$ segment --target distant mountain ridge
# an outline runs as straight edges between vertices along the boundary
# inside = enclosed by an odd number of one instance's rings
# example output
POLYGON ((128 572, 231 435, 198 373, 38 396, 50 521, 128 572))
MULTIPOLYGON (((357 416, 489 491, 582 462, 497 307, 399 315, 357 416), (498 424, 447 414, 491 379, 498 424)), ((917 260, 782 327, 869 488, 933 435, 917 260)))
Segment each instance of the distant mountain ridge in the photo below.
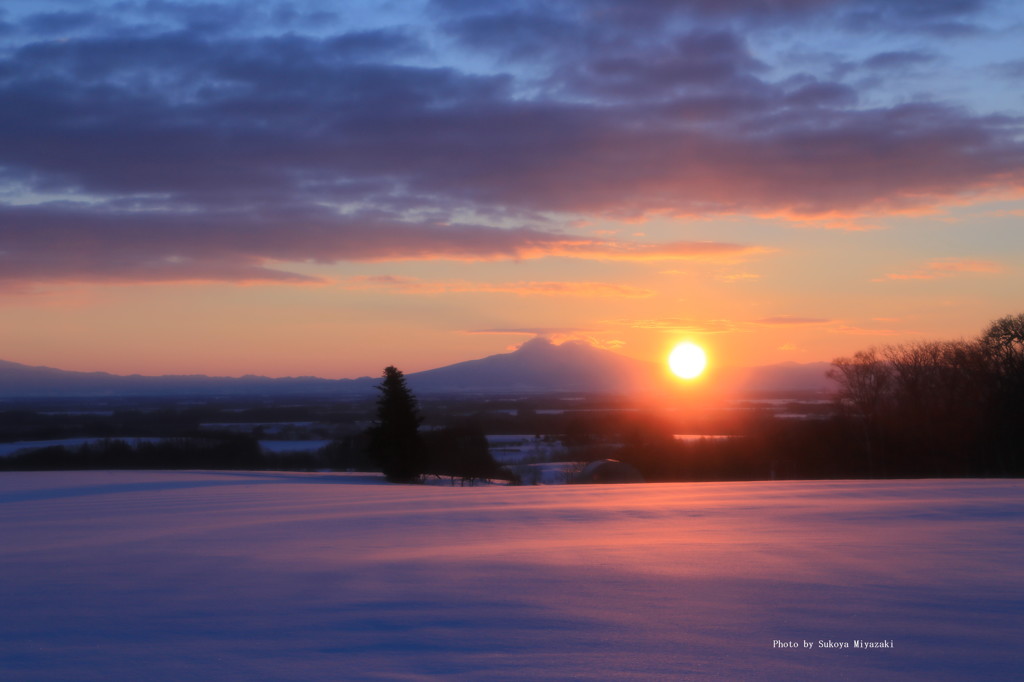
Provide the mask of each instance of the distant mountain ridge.
MULTIPOLYGON (((576 341, 556 345, 545 338, 530 339, 515 351, 405 375, 411 390, 423 394, 458 393, 531 393, 576 392, 629 394, 663 387, 669 381, 663 367, 657 363, 642 361, 576 341)), ((331 395, 346 396, 372 395, 380 379, 373 377, 334 380, 312 377, 273 378, 250 375, 238 378, 201 375, 117 375, 104 372, 81 372, 31 366, 0 360, 0 398, 116 396, 237 396, 331 395)), ((830 387, 824 375, 829 363, 787 363, 739 370, 724 370, 716 375, 716 381, 757 391, 784 390, 822 391, 830 387)))
POLYGON ((117 375, 104 372, 81 372, 26 365, 0 360, 0 397, 10 398, 27 397, 145 396, 228 395, 283 395, 344 393, 358 384, 365 384, 364 390, 369 391, 374 383, 370 378, 355 380, 333 380, 310 377, 273 378, 251 375, 240 377, 213 377, 205 375, 117 375))

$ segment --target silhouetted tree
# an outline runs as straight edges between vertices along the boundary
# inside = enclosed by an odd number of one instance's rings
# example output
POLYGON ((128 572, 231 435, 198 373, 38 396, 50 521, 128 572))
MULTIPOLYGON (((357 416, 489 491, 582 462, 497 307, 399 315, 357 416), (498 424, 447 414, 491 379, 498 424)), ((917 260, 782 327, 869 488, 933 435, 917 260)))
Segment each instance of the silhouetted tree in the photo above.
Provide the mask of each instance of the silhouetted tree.
POLYGON ((837 398, 839 409, 859 425, 860 436, 864 445, 864 470, 873 474, 882 447, 881 422, 886 413, 891 395, 892 369, 874 347, 857 353, 851 358, 839 358, 833 361, 833 366, 827 375, 837 382, 840 388, 837 398))
POLYGON ((392 365, 384 369, 383 382, 377 387, 380 392, 377 404, 377 423, 370 429, 369 454, 389 480, 396 482, 417 482, 427 469, 426 452, 418 428, 421 422, 416 399, 406 385, 403 373, 392 365))
POLYGON ((1024 315, 1008 316, 993 322, 978 340, 920 342, 873 349, 835 360, 830 376, 838 382, 841 414, 861 438, 866 475, 909 476, 969 476, 1020 475, 1024 465, 1024 315))
POLYGON ((993 387, 989 409, 994 422, 991 427, 992 447, 991 473, 1018 475, 1024 470, 1024 313, 1001 318, 993 322, 982 336, 980 342, 989 360, 990 374, 993 387))

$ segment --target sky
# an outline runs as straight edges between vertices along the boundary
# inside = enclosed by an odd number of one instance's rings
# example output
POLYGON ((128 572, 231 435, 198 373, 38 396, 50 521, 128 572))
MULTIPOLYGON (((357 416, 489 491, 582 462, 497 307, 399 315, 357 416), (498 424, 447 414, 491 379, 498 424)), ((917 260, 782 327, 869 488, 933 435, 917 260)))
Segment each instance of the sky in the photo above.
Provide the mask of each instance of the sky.
POLYGON ((875 345, 976 336, 994 319, 1024 311, 1024 46, 1024 6, 1013 0, 665 0, 181 2, 174 0, 8 0, 0 10, 0 359, 66 369, 123 373, 350 377, 375 375, 392 363, 408 373, 507 351, 532 338, 578 339, 637 358, 657 360, 683 339, 701 343, 717 366, 826 361, 875 345))

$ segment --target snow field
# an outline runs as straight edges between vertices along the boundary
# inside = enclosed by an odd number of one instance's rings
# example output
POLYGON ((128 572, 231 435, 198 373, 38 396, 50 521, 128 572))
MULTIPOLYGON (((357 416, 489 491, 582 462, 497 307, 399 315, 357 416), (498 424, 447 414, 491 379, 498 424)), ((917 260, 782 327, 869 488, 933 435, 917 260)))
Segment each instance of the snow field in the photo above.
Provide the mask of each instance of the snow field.
POLYGON ((0 680, 378 680, 407 679, 1012 680, 1024 667, 1018 645, 1024 635, 1024 484, 1018 481, 966 480, 719 483, 463 488, 387 485, 374 475, 249 472, 12 472, 0 474, 0 680), (842 649, 818 645, 891 640, 893 649, 842 649), (773 640, 801 642, 798 648, 773 647, 773 640))

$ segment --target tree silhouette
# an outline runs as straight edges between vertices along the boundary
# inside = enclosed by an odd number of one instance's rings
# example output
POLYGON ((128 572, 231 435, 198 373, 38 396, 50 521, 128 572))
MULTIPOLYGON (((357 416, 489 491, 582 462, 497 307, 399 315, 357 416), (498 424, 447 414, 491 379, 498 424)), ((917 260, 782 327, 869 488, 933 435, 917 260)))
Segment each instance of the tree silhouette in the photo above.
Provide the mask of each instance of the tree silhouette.
POLYGON ((403 373, 392 365, 384 369, 382 384, 377 387, 381 394, 377 403, 377 422, 370 430, 369 454, 389 480, 395 482, 417 482, 427 469, 426 452, 418 431, 421 422, 416 399, 406 385, 403 373))
POLYGON ((919 342, 860 351, 851 358, 834 359, 830 375, 839 385, 840 416, 860 434, 865 458, 862 474, 890 476, 995 476, 1018 475, 1024 470, 1024 313, 995 320, 979 339, 919 342))
POLYGON ((875 347, 857 353, 851 358, 839 358, 833 361, 833 366, 827 374, 841 387, 838 397, 838 404, 842 412, 852 416, 858 424, 864 450, 864 470, 873 475, 879 459, 884 460, 884 453, 878 452, 884 441, 881 434, 883 418, 888 414, 893 375, 891 368, 875 347))
POLYGON ((992 451, 995 455, 992 471, 1002 474, 1011 471, 1020 471, 1024 466, 1024 313, 1001 318, 993 322, 982 336, 981 342, 990 360, 990 374, 993 385, 992 398, 989 408, 995 422, 989 429, 993 440, 992 451))

